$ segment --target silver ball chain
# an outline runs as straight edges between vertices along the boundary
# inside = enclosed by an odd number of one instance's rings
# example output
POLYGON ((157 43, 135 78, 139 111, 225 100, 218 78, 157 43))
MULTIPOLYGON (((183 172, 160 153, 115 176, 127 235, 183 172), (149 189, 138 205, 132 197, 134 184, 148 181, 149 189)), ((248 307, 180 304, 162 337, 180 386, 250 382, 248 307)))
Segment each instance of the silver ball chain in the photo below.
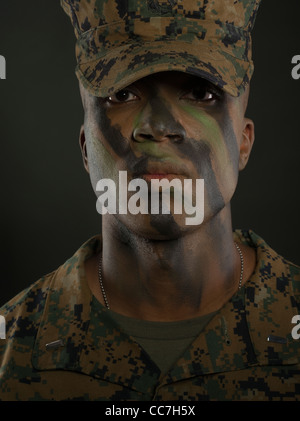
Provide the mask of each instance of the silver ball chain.
POLYGON ((239 252, 241 264, 241 268, 240 275, 239 284, 238 288, 241 289, 243 277, 244 271, 244 261, 243 254, 240 248, 236 242, 234 242, 234 243, 236 247, 238 252, 239 252))
POLYGON ((101 255, 99 260, 98 269, 98 277, 101 290, 104 301, 107 308, 107 309, 111 309, 110 308, 106 294, 103 284, 102 273, 102 255, 101 255))
MULTIPOLYGON (((100 287, 104 301, 105 305, 107 309, 110 309, 109 303, 106 294, 103 284, 102 269, 102 255, 101 255, 99 260, 98 269, 98 276, 100 287)), ((241 265, 241 270, 240 275, 239 284, 238 288, 241 289, 243 277, 244 269, 244 260, 242 252, 240 248, 236 242, 234 242, 235 245, 240 257, 241 265)))

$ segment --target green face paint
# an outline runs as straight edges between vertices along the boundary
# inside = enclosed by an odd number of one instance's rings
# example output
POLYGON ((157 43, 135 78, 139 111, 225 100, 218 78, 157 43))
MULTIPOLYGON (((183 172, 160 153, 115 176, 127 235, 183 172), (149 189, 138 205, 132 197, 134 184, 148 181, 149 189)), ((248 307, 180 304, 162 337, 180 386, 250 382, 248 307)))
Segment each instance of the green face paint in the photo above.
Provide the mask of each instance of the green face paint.
POLYGON ((142 111, 140 111, 140 113, 139 111, 135 117, 134 116, 133 125, 133 131, 137 126, 138 128, 138 125, 142 116, 142 111))
POLYGON ((173 149, 168 146, 164 148, 162 148, 160 142, 150 141, 149 142, 137 143, 135 146, 135 150, 141 153, 146 156, 158 159, 163 162, 172 159, 172 162, 176 163, 176 162, 180 163, 181 161, 176 154, 173 149))
POLYGON ((190 114, 194 118, 201 123, 201 126, 205 128, 205 133, 208 137, 205 139, 200 139, 210 144, 213 143, 213 146, 215 146, 219 149, 223 156, 226 152, 224 142, 224 138, 219 125, 213 118, 203 111, 199 112, 195 107, 188 105, 181 106, 186 113, 190 114))

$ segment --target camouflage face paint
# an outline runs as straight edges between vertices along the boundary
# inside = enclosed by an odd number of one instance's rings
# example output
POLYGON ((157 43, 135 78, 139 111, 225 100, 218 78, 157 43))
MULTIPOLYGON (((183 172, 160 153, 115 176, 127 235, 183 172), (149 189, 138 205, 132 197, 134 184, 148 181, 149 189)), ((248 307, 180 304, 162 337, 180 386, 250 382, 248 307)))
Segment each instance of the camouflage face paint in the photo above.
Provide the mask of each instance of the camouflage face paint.
POLYGON ((214 209, 214 214, 221 210, 224 207, 225 203, 213 170, 213 166, 211 156, 211 148, 206 143, 206 142, 193 139, 187 139, 187 142, 179 146, 178 149, 181 155, 189 159, 194 165, 197 170, 199 177, 204 179, 206 192, 207 195, 206 202, 211 209, 214 209))
POLYGON ((222 109, 212 115, 210 115, 189 105, 183 105, 183 110, 188 113, 201 124, 201 126, 205 131, 206 137, 201 139, 214 148, 218 152, 219 158, 219 165, 222 165, 224 170, 229 164, 235 164, 238 151, 236 137, 233 128, 232 122, 229 116, 227 107, 222 107, 222 109))
MULTIPOLYGON (((157 148, 155 152, 155 147, 146 151, 133 150, 130 145, 130 141, 123 136, 119 125, 113 125, 111 121, 107 115, 107 111, 103 105, 103 100, 95 98, 91 98, 93 103, 89 110, 86 117, 86 132, 89 146, 88 148, 89 154, 90 174, 95 193, 97 183, 101 178, 109 178, 115 181, 118 186, 119 171, 125 170, 132 174, 140 172, 146 172, 149 159, 162 161, 163 157, 157 148)), ((164 230, 162 229, 163 223, 158 223, 158 217, 149 223, 156 231, 164 235, 164 230)), ((175 223, 171 224, 172 220, 172 215, 164 215, 165 220, 169 216, 167 226, 174 227, 173 237, 177 235, 177 227, 175 223)))
MULTIPOLYGON (((231 198, 236 186, 238 174, 239 154, 239 149, 234 127, 238 127, 239 118, 243 118, 242 113, 230 101, 226 95, 216 107, 204 109, 186 104, 181 108, 192 117, 192 119, 200 123, 199 130, 200 134, 197 139, 195 146, 197 149, 197 141, 206 145, 206 155, 210 154, 209 159, 210 163, 205 169, 212 168, 213 172, 206 172, 206 175, 200 173, 207 182, 206 185, 211 192, 216 191, 215 199, 222 207, 222 201, 227 204, 231 198), (223 200, 220 199, 223 194, 223 200), (229 114, 232 113, 234 117, 229 114)), ((213 197, 213 192, 210 196, 210 202, 212 203, 213 197)), ((203 152, 199 151, 198 155, 200 158, 203 152)))
POLYGON ((187 113, 188 113, 195 119, 208 131, 210 135, 209 142, 213 143, 214 147, 219 148, 221 153, 225 153, 224 144, 220 128, 218 124, 215 119, 214 119, 209 115, 207 113, 195 108, 196 107, 186 104, 181 108, 187 113))
MULTIPOLYGON (((171 161, 180 166, 184 166, 189 178, 195 179, 204 178, 206 192, 205 201, 207 205, 205 212, 208 218, 218 213, 231 198, 230 194, 235 187, 235 165, 237 154, 237 147, 233 127, 227 111, 228 104, 224 101, 219 101, 213 106, 190 104, 186 101, 178 101, 172 95, 177 92, 178 86, 168 81, 168 74, 162 97, 156 82, 161 83, 160 75, 155 82, 148 78, 144 79, 132 88, 135 96, 136 91, 147 92, 147 100, 131 101, 115 105, 108 106, 104 99, 95 99, 91 118, 96 124, 97 130, 93 142, 101 143, 102 157, 98 157, 99 167, 103 166, 103 157, 109 156, 104 165, 109 174, 117 181, 118 171, 128 171, 133 178, 146 173, 149 162, 158 162, 162 164, 171 161), (163 132, 167 133, 163 141, 159 139, 163 132), (108 166, 112 167, 109 172, 108 166)), ((166 216, 160 215, 162 223, 158 223, 158 217, 148 219, 149 224, 159 233, 166 235, 162 228, 163 220, 170 229, 174 226, 172 236, 178 234, 177 217, 167 220, 166 216)), ((198 85, 198 78, 180 74, 177 80, 185 88, 189 89, 198 85)), ((130 87, 124 91, 132 92, 130 87)))

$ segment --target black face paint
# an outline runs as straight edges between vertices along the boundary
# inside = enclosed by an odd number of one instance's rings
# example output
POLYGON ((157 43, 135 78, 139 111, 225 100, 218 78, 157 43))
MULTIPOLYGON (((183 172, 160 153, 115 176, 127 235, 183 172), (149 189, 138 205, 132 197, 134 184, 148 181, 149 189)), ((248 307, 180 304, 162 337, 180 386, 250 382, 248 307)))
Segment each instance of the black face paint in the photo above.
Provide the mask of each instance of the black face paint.
POLYGON ((194 165, 197 170, 198 175, 205 180, 205 187, 207 192, 209 203, 215 209, 220 210, 224 207, 225 203, 217 182, 216 177, 212 169, 211 155, 211 151, 209 147, 206 142, 192 139, 187 139, 187 141, 177 146, 178 151, 180 152, 180 156, 184 158, 184 159, 188 158, 194 165))
POLYGON ((181 142, 185 139, 186 135, 185 130, 181 124, 177 121, 169 110, 166 104, 159 98, 155 97, 148 100, 151 107, 151 112, 149 117, 149 121, 144 122, 149 125, 155 132, 156 130, 159 132, 164 133, 166 137, 168 137, 170 141, 175 142, 181 142))
POLYGON ((112 126, 111 121, 107 116, 107 112, 101 103, 104 99, 96 98, 95 99, 97 101, 94 114, 96 122, 100 128, 107 142, 118 156, 121 157, 125 156, 129 154, 130 156, 129 161, 132 153, 128 140, 124 139, 118 126, 112 126))
POLYGON ((238 169, 239 157, 239 149, 237 139, 233 128, 233 124, 229 112, 229 106, 223 106, 219 112, 215 114, 216 120, 223 135, 224 141, 227 148, 229 154, 232 159, 232 167, 238 169))

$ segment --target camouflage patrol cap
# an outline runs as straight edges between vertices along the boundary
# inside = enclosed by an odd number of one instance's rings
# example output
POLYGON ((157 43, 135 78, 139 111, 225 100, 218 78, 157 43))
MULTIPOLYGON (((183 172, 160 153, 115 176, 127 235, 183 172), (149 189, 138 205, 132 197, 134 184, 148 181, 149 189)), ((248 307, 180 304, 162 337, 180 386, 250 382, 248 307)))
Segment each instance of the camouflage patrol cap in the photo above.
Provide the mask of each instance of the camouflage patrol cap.
POLYGON ((77 39, 76 48, 77 67, 76 73, 83 86, 93 95, 105 97, 152 73, 174 70, 180 71, 205 78, 235 97, 242 93, 249 82, 253 72, 251 33, 259 5, 261 0, 97 0, 60 0, 62 6, 71 19, 77 39))

